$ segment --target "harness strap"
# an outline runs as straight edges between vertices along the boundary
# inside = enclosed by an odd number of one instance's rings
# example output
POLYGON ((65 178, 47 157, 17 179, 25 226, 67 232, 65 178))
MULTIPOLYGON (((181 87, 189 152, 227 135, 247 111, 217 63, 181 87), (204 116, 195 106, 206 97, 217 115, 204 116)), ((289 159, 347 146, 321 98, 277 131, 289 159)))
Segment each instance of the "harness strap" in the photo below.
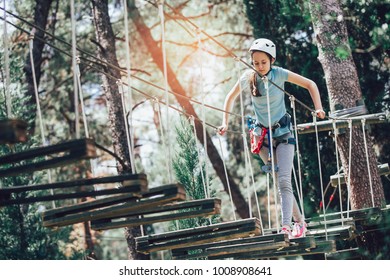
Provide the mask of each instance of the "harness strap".
MULTIPOLYGON (((291 115, 287 113, 281 118, 281 119, 272 126, 272 129, 273 131, 277 129, 278 128, 283 128, 289 125, 291 121, 291 115)), ((263 128, 263 127, 267 129, 269 128, 267 127, 266 127, 260 123, 257 123, 256 121, 255 126, 257 126, 263 128)))

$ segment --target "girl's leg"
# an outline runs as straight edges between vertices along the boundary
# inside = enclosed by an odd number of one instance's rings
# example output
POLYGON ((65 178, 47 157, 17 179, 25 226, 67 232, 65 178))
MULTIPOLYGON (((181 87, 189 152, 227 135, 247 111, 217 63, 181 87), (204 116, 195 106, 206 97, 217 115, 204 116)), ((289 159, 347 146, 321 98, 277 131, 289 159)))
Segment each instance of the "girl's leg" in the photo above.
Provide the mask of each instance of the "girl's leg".
POLYGON ((294 154, 294 145, 281 143, 277 146, 276 151, 276 157, 278 164, 277 181, 278 179, 278 188, 281 202, 282 216, 282 225, 290 225, 292 220, 293 211, 294 209, 294 217, 297 215, 299 219, 300 214, 299 209, 294 197, 292 189, 291 178, 294 154))
MULTIPOLYGON (((291 217, 293 216, 295 221, 300 221, 302 216, 301 215, 298 205, 292 192, 291 182, 292 162, 294 155, 294 146, 290 144, 279 144, 277 151, 275 149, 273 150, 274 162, 274 166, 279 167, 279 171, 276 174, 276 179, 278 183, 278 188, 279 196, 281 201, 282 219, 282 226, 290 226, 291 222, 291 217), (280 162, 276 159, 281 159, 282 165, 280 167, 280 162), (281 145, 286 146, 281 149, 281 145), (282 154, 278 156, 277 153, 282 154)), ((268 160, 268 147, 263 146, 259 154, 264 164, 266 164, 268 160)), ((267 146, 268 144, 266 141, 265 143, 267 146)))

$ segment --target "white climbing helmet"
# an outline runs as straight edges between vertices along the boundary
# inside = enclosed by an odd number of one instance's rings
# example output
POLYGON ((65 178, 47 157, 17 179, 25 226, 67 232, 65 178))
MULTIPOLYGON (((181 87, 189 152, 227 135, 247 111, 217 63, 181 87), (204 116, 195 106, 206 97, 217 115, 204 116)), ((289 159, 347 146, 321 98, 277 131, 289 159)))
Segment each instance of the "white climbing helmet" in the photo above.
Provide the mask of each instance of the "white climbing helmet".
POLYGON ((276 48, 274 43, 270 40, 263 38, 259 38, 261 39, 256 39, 252 44, 249 50, 250 52, 257 51, 261 51, 267 53, 273 57, 275 60, 276 58, 276 48))

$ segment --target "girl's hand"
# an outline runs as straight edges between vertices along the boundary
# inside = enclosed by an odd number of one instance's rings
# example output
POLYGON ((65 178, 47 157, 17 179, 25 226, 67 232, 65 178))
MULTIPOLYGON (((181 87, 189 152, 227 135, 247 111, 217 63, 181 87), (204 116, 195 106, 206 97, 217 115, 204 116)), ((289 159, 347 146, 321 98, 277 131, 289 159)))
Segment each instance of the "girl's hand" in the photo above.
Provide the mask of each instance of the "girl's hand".
POLYGON ((317 109, 315 112, 317 117, 321 119, 324 119, 326 115, 326 114, 323 109, 317 109))
POLYGON ((221 125, 217 130, 218 134, 223 135, 224 135, 227 130, 228 126, 226 125, 221 125))

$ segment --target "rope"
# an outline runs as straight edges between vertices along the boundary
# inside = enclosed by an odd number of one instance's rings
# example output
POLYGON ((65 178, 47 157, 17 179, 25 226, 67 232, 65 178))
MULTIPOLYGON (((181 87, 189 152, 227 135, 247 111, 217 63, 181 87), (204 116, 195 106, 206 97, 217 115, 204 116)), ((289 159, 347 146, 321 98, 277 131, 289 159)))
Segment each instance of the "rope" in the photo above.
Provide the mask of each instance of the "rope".
MULTIPOLYGON (((253 217, 252 213, 251 200, 251 195, 250 188, 249 177, 247 174, 245 177, 245 182, 247 186, 248 205, 248 207, 249 217, 251 218, 253 217)), ((247 146, 245 145, 247 140, 246 139, 245 134, 242 134, 244 150, 245 162, 245 171, 249 170, 248 169, 248 157, 246 156, 247 154, 247 146)))
POLYGON ((362 127, 364 143, 366 156, 367 165, 369 178, 370 187, 372 203, 372 207, 375 207, 374 195, 373 191, 372 178, 371 174, 369 157, 368 150, 366 135, 365 128, 366 119, 362 119, 361 121, 362 123, 362 127))
MULTIPOLYGON (((240 106, 242 123, 241 126, 242 131, 241 135, 243 140, 244 151, 245 163, 245 172, 246 170, 247 172, 250 161, 248 156, 249 152, 247 145, 247 140, 245 130, 244 114, 243 97, 243 92, 241 82, 239 82, 240 100, 240 106)), ((250 190, 249 175, 245 175, 245 179, 247 187, 248 203, 248 210, 250 218, 252 218, 252 209, 251 202, 252 204, 250 190)), ((241 75, 239 67, 238 69, 239 81, 241 76, 241 75)))
POLYGON ((347 196, 347 218, 349 218, 350 202, 350 188, 351 172, 352 154, 352 137, 353 135, 352 119, 349 119, 348 121, 348 125, 350 133, 349 144, 349 157, 348 170, 348 174, 347 191, 348 195, 347 196))
POLYGON ((203 136, 205 153, 204 154, 204 162, 206 167, 205 170, 206 181, 207 189, 210 197, 210 189, 209 191, 210 185, 207 166, 208 162, 208 151, 207 142, 206 125, 205 104, 205 97, 203 79, 203 49, 202 44, 200 38, 200 33, 198 33, 198 46, 200 50, 200 57, 199 61, 200 71, 200 79, 201 86, 200 84, 201 89, 202 103, 201 109, 202 107, 201 115, 202 113, 203 127, 203 136))
POLYGON ((271 198, 270 191, 270 182, 269 173, 266 173, 266 177, 267 191, 267 201, 268 217, 268 225, 270 230, 272 226, 271 223, 271 211, 270 196, 271 198))
POLYGON ((130 120, 130 123, 128 122, 127 113, 125 102, 124 92, 123 88, 123 84, 121 80, 117 80, 118 88, 120 88, 121 102, 125 127, 126 139, 129 152, 131 168, 133 173, 136 173, 134 161, 133 150, 133 146, 131 142, 131 135, 129 131, 129 126, 131 127, 132 125, 130 120))
MULTIPOLYGON (((322 168, 320 154, 320 150, 318 133, 317 120, 316 114, 313 114, 313 121, 315 128, 316 139, 317 153, 319 169, 320 182, 322 199, 322 204, 325 205, 324 192, 323 184, 322 179, 322 168)), ((328 235, 326 219, 326 214, 325 207, 323 207, 324 222, 325 230, 325 235, 327 241, 328 239, 328 235)))
MULTIPOLYGON (((194 28, 199 30, 206 36, 215 43, 222 48, 230 55, 235 59, 239 60, 242 63, 247 67, 253 70, 254 71, 262 78, 267 77, 265 76, 264 76, 251 65, 236 55, 229 49, 213 37, 211 36, 206 32, 202 30, 194 23, 187 17, 186 17, 179 12, 173 7, 167 3, 164 4, 171 9, 174 13, 178 15, 193 26, 194 28)), ((272 81, 269 82, 283 92, 288 96, 291 97, 292 95, 272 81)), ((312 113, 315 113, 315 110, 312 109, 308 106, 302 102, 298 100, 296 100, 297 102, 312 113)))
MULTIPOLYGON (((333 120, 334 139, 335 145, 336 160, 337 174, 339 174, 338 179, 339 198, 340 202, 340 212, 341 216, 342 226, 344 226, 344 219, 342 202, 341 189, 340 167, 339 160, 338 145, 337 141, 338 131, 336 128, 336 120, 333 120)), ((334 193, 334 191, 331 197, 332 198, 334 193)), ((330 204, 330 201, 329 202, 330 204)))
MULTIPOLYGON (((295 132, 296 148, 297 161, 298 171, 299 184, 300 185, 296 184, 298 192, 298 196, 301 208, 303 220, 305 220, 305 215, 303 199, 303 191, 302 176, 301 163, 301 159, 299 145, 299 141, 298 132, 296 128, 294 131, 295 132)), ((290 99, 290 105, 292 109, 293 113, 294 124, 294 128, 298 127, 297 126, 296 115, 296 111, 295 100, 296 102, 295 96, 291 96, 290 99)))
MULTIPOLYGON (((149 99, 152 99, 161 104, 166 105, 166 103, 153 96, 142 91, 134 87, 131 89, 143 95, 149 99)), ((116 79, 116 78, 108 73, 105 72, 95 67, 89 65, 90 68, 105 75, 109 78, 117 80, 116 79)), ((178 112, 183 115, 186 115, 187 117, 191 117, 192 115, 171 105, 168 107, 178 112)), ((219 128, 216 126, 206 122, 206 125, 212 128, 216 131, 219 128)), ((240 132, 229 130, 226 131, 230 133, 241 134, 241 132, 240 132)), ((202 120, 196 117, 194 117, 197 121, 202 122, 202 120)), ((126 83, 122 82, 125 86, 129 86, 126 83)))
POLYGON ((230 184, 227 171, 226 164, 224 159, 224 155, 222 146, 221 137, 222 136, 218 135, 219 144, 221 153, 221 157, 223 162, 224 170, 227 183, 228 188, 228 192, 230 200, 233 216, 235 221, 237 220, 232 195, 230 184))
POLYGON ((82 113, 84 129, 85 129, 85 134, 86 138, 89 138, 89 131, 88 126, 85 109, 83 95, 81 83, 81 74, 79 65, 80 61, 79 57, 76 57, 76 62, 77 62, 75 70, 76 73, 75 73, 77 80, 80 105, 82 113))
MULTIPOLYGON (((275 206, 277 210, 277 192, 276 181, 275 166, 273 150, 273 144, 272 142, 273 138, 273 134, 272 129, 268 129, 269 143, 268 142, 269 148, 269 154, 271 163, 274 192, 275 206)), ((268 83, 269 79, 265 76, 261 79, 263 80, 266 91, 267 99, 267 103, 268 123, 268 127, 270 128, 272 127, 271 118, 270 106, 269 91, 269 87, 268 83)), ((276 214, 277 232, 279 232, 279 222, 278 211, 275 211, 276 214)))
MULTIPOLYGON (((81 56, 80 58, 86 61, 97 65, 102 68, 106 66, 119 71, 122 73, 126 74, 127 72, 121 68, 114 65, 108 62, 104 61, 93 55, 84 50, 77 48, 79 52, 95 59, 96 61, 81 56)), ((59 41, 64 44, 71 47, 72 45, 62 39, 57 37, 35 25, 15 15, 8 11, 6 12, 11 15, 25 23, 41 31, 50 36, 54 39, 59 41)), ((56 50, 72 58, 71 54, 55 46, 49 42, 39 36, 35 36, 35 38, 46 44, 56 50)), ((190 97, 168 90, 168 94, 169 93, 176 96, 190 101, 196 104, 201 105, 202 103, 190 97)), ((131 75, 131 77, 143 82, 160 90, 165 91, 165 89, 155 84, 134 75, 131 75)), ((30 34, 30 32, 16 25, 11 22, 7 21, 7 22, 16 28, 27 34, 30 34)), ((225 110, 206 104, 204 106, 208 108, 222 112, 225 110)), ((225 113, 238 117, 242 117, 239 115, 231 112, 227 112, 225 113)))
POLYGON ((245 150, 245 155, 247 158, 250 171, 254 196, 255 196, 256 206, 258 213, 260 224, 262 235, 264 235, 264 230, 262 221, 262 217, 260 209, 259 200, 258 202, 257 194, 255 186, 254 174, 253 169, 250 158, 250 154, 248 144, 248 142, 245 135, 247 134, 244 134, 244 141, 245 147, 244 152, 245 150))
MULTIPOLYGON (((79 65, 80 64, 80 60, 78 56, 76 58, 77 65, 76 63, 76 72, 75 74, 77 78, 78 89, 79 99, 83 121, 84 129, 84 133, 86 138, 90 138, 89 130, 88 125, 87 119, 84 102, 82 87, 81 82, 81 73, 79 65)), ((93 177, 95 177, 96 173, 95 168, 95 159, 90 159, 89 162, 90 162, 91 172, 93 177)), ((98 188, 94 185, 93 185, 95 192, 98 188)))
MULTIPOLYGON (((29 46, 30 60, 32 72, 33 80, 34 90, 36 101, 37 111, 39 123, 41 137, 42 143, 45 147, 46 145, 47 141, 46 141, 42 115, 39 98, 37 82, 35 70, 35 65, 33 57, 33 43, 34 37, 32 34, 30 37, 29 46)), ((47 170, 48 178, 48 183, 52 183, 51 169, 47 170)), ((56 208, 56 204, 55 201, 52 201, 52 209, 56 208)), ((50 190, 51 195, 54 195, 54 191, 55 190, 51 189, 50 190)), ((44 157, 47 159, 47 156, 44 157)))
POLYGON ((171 144, 169 140, 170 139, 169 118, 169 105, 168 88, 167 65, 166 51, 165 36, 164 10, 163 8, 164 4, 164 0, 159 0, 158 5, 159 9, 159 13, 161 21, 160 23, 161 25, 162 47, 163 64, 164 82, 164 87, 166 107, 166 123, 165 127, 167 140, 168 144, 168 157, 169 167, 168 165, 169 171, 168 173, 169 177, 169 182, 173 182, 173 180, 171 170, 172 159, 171 158, 171 144))
MULTIPOLYGON (((248 143, 246 136, 245 125, 244 108, 244 104, 243 93, 241 82, 239 82, 240 96, 240 101, 241 119, 241 123, 242 133, 244 145, 244 153, 248 163, 249 168, 252 181, 253 190, 256 202, 256 205, 259 217, 261 228, 262 233, 264 236, 264 233, 261 214, 259 203, 255 186, 254 174, 250 158, 250 154, 249 150, 248 143)), ((241 74, 240 67, 239 69, 238 64, 236 64, 236 67, 238 71, 239 80, 240 80, 241 74)), ((248 200, 249 208, 251 214, 251 200, 248 200)), ((251 198, 249 194, 248 199, 251 198)), ((248 190, 249 192, 249 187, 248 190)))
POLYGON ((75 135, 76 139, 80 138, 80 126, 79 121, 78 102, 78 92, 77 77, 76 70, 77 66, 76 59, 77 55, 76 42, 76 26, 75 17, 74 4, 74 0, 71 0, 70 7, 71 5, 71 14, 72 44, 72 57, 73 79, 74 98, 75 116, 75 135))
MULTIPOLYGON (((203 166, 200 154, 200 149, 198 145, 196 144, 200 169, 201 177, 204 190, 205 198, 209 197, 208 196, 208 193, 205 180, 205 176, 203 170, 203 166)), ((195 143, 198 143, 196 142, 197 136, 196 126, 195 124, 194 117, 192 116, 190 116, 190 122, 193 127, 193 131, 194 135, 195 143)))
POLYGON ((168 153, 167 149, 166 140, 164 133, 164 130, 162 126, 162 118, 161 113, 160 106, 158 106, 159 102, 157 99, 152 99, 153 105, 155 106, 155 110, 157 110, 158 117, 160 125, 159 124, 161 138, 164 147, 164 151, 166 155, 165 159, 167 171, 168 173, 168 182, 171 182, 170 178, 172 178, 170 167, 170 164, 167 153, 168 153))
MULTIPOLYGON (((127 92, 129 96, 129 119, 130 117, 129 125, 125 122, 126 126, 126 130, 128 141, 129 150, 130 160, 131 166, 133 173, 136 173, 135 159, 134 154, 134 147, 135 145, 133 135, 134 137, 133 124, 133 99, 132 90, 131 86, 127 86, 127 92), (130 127, 130 132, 129 130, 130 127)), ((128 21, 127 4, 127 0, 123 0, 124 10, 124 25, 126 52, 126 65, 127 83, 130 85, 132 84, 130 72, 131 67, 130 52, 130 47, 129 34, 128 25, 129 25, 128 21)), ((124 106, 124 110, 127 108, 124 106)))
POLYGON ((9 60, 8 39, 7 29, 6 10, 6 2, 7 1, 3 0, 4 20, 3 40, 4 48, 4 55, 5 75, 5 89, 6 107, 7 117, 10 118, 12 117, 12 103, 11 96, 9 88, 10 88, 10 77, 9 60))

